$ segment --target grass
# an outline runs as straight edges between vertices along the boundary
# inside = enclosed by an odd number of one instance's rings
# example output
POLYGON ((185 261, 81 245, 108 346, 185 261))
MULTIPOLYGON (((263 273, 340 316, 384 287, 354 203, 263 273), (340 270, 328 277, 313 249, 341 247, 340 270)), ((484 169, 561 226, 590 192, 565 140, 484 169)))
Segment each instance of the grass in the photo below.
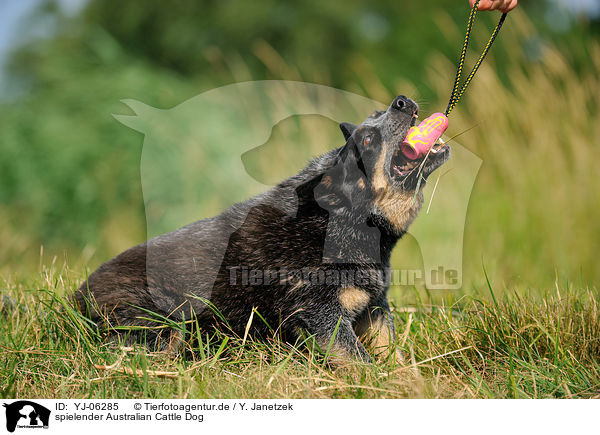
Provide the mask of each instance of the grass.
POLYGON ((373 364, 351 363, 331 365, 322 352, 310 346, 292 346, 276 340, 257 342, 248 337, 216 335, 203 337, 188 356, 148 351, 144 346, 125 347, 106 339, 69 305, 68 297, 81 278, 66 270, 51 266, 32 282, 13 280, 3 282, 0 306, 0 397, 85 398, 482 398, 583 398, 600 397, 600 304, 596 290, 571 287, 549 289, 546 294, 505 289, 497 298, 490 285, 449 304, 449 297, 440 297, 437 303, 420 300, 408 306, 394 306, 394 316, 399 334, 393 346, 402 349, 407 362, 379 361, 373 364))

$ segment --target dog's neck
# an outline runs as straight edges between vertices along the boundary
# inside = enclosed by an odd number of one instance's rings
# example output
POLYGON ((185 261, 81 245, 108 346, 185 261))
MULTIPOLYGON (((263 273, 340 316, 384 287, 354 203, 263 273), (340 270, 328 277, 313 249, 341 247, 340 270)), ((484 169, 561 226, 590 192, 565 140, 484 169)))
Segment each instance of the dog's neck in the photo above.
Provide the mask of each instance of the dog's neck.
POLYGON ((299 202, 298 217, 312 219, 318 215, 324 241, 323 260, 332 262, 389 264, 391 253, 396 243, 405 233, 420 211, 423 201, 422 188, 416 195, 414 191, 400 189, 391 185, 389 178, 384 175, 379 164, 372 174, 367 175, 360 167, 360 163, 351 157, 341 159, 340 148, 316 159, 298 175, 285 181, 280 187, 295 189, 299 202))

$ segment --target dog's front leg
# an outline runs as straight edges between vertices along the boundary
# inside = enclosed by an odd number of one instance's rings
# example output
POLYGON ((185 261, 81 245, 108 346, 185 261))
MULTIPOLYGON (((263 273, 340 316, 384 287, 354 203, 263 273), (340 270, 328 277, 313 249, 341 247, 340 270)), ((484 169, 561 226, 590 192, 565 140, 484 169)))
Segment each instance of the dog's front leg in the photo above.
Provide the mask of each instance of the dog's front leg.
MULTIPOLYGON (((326 321, 322 322, 312 322, 308 329, 310 333, 314 334, 316 340, 321 349, 332 355, 334 359, 338 359, 349 360, 353 359, 365 362, 372 362, 369 355, 353 329, 351 321, 341 313, 336 313, 340 315, 330 315, 326 321)), ((315 316, 322 318, 322 314, 315 316)))
POLYGON ((404 361, 401 351, 395 348, 395 337, 396 339, 395 327, 387 298, 385 294, 379 298, 368 306, 357 320, 354 327, 356 333, 363 343, 373 350, 374 355, 379 358, 386 359, 393 353, 398 363, 404 361))

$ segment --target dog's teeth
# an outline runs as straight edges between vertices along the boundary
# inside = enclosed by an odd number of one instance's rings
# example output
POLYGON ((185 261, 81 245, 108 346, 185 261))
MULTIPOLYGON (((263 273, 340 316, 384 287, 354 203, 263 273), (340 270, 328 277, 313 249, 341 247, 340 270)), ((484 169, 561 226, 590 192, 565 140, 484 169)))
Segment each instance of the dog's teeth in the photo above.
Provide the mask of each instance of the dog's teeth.
POLYGON ((436 154, 445 146, 445 142, 440 138, 439 138, 430 150, 431 153, 436 154))

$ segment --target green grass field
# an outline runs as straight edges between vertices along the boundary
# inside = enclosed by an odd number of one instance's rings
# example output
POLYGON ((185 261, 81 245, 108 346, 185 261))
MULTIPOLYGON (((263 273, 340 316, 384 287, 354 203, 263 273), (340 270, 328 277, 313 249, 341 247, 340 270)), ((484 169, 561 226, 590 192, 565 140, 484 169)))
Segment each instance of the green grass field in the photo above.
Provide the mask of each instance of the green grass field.
POLYGON ((395 305, 393 312, 399 334, 393 346, 401 349, 407 361, 379 361, 373 364, 351 363, 328 364, 327 349, 316 349, 308 344, 294 347, 275 340, 257 342, 248 337, 218 335, 202 338, 187 354, 152 353, 145 346, 125 347, 107 339, 71 308, 68 297, 81 279, 70 272, 54 267, 46 270, 36 280, 3 282, 0 306, 0 397, 75 398, 470 398, 600 398, 600 306, 595 289, 583 289, 572 286, 551 288, 544 293, 502 289, 502 296, 495 296, 492 285, 450 303, 442 299, 433 305, 427 298, 416 298, 417 302, 406 306, 395 305))

